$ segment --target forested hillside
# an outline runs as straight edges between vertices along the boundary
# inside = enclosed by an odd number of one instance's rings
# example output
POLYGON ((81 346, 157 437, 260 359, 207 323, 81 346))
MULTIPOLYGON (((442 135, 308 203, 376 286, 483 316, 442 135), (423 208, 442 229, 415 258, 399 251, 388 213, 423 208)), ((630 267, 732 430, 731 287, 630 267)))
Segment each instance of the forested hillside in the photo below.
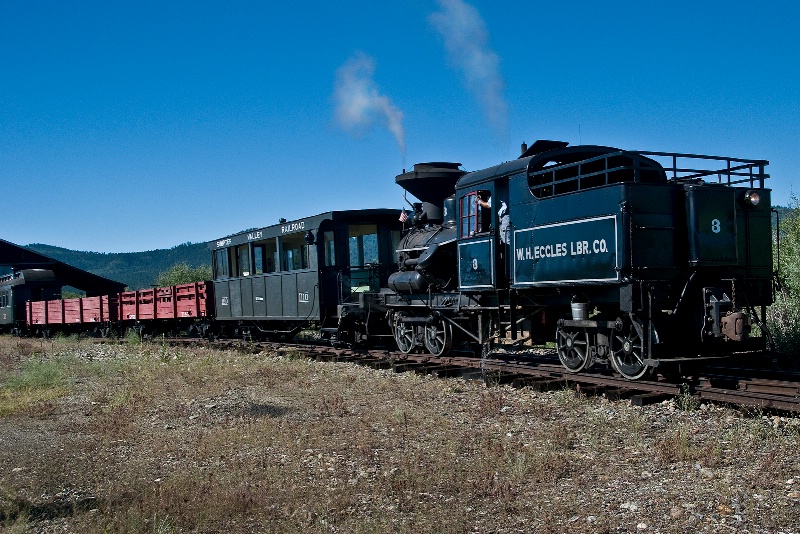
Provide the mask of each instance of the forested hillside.
POLYGON ((146 288, 155 284, 158 275, 177 264, 184 263, 192 267, 210 265, 210 253, 205 243, 185 243, 172 248, 130 253, 105 253, 78 251, 37 243, 25 247, 40 253, 101 276, 127 284, 132 289, 146 288))

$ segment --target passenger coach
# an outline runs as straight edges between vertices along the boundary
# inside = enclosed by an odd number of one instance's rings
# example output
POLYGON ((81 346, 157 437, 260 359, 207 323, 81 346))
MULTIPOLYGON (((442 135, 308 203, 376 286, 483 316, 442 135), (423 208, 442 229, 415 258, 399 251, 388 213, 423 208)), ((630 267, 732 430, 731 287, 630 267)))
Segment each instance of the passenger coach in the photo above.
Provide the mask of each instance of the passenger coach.
POLYGON ((212 255, 217 334, 232 334, 253 338, 276 337, 292 337, 304 328, 313 325, 320 327, 322 335, 334 339, 344 336, 339 327, 340 305, 358 301, 359 293, 378 292, 386 283, 390 272, 395 269, 395 251, 401 235, 402 225, 398 218, 398 210, 373 209, 350 211, 335 211, 244 232, 212 241, 208 245, 212 255))

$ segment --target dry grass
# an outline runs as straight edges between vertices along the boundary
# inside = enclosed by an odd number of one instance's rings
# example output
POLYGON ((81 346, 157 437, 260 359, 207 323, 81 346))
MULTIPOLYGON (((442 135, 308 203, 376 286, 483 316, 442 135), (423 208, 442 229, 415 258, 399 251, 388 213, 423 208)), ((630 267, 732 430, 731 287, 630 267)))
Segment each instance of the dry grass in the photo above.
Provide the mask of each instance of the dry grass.
POLYGON ((795 465, 799 426, 794 419, 775 420, 714 407, 684 412, 672 402, 644 409, 566 390, 546 393, 379 371, 343 364, 319 363, 284 355, 174 348, 156 343, 126 347, 98 346, 69 339, 46 343, 0 338, 0 520, 9 531, 126 532, 565 532, 745 530, 752 532, 796 531, 800 520, 800 469, 795 465))

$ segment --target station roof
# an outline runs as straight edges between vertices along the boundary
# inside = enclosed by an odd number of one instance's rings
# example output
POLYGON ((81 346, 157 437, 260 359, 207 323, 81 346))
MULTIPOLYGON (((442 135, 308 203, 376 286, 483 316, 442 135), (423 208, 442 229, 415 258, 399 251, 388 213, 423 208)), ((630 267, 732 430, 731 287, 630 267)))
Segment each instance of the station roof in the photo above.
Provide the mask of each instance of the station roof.
POLYGON ((47 269, 53 271, 57 279, 67 285, 86 292, 88 296, 92 296, 115 293, 124 291, 125 284, 97 275, 4 240, 0 239, 0 266, 9 266, 15 271, 27 269, 47 269))

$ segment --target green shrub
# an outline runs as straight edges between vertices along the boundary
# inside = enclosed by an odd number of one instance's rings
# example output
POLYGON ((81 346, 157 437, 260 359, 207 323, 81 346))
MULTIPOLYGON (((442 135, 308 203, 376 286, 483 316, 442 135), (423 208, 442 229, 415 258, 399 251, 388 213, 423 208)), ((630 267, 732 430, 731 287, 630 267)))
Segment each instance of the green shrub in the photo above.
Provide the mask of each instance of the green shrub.
POLYGON ((160 273, 156 280, 156 285, 160 287, 206 281, 211 279, 211 270, 210 266, 202 266, 194 268, 185 263, 180 263, 175 265, 166 271, 160 273))
POLYGON ((791 211, 780 221, 780 249, 776 248, 774 254, 776 271, 780 265, 775 302, 769 309, 767 316, 769 326, 775 338, 776 344, 779 351, 796 356, 800 354, 800 211, 798 198, 793 196, 790 203, 791 211))

